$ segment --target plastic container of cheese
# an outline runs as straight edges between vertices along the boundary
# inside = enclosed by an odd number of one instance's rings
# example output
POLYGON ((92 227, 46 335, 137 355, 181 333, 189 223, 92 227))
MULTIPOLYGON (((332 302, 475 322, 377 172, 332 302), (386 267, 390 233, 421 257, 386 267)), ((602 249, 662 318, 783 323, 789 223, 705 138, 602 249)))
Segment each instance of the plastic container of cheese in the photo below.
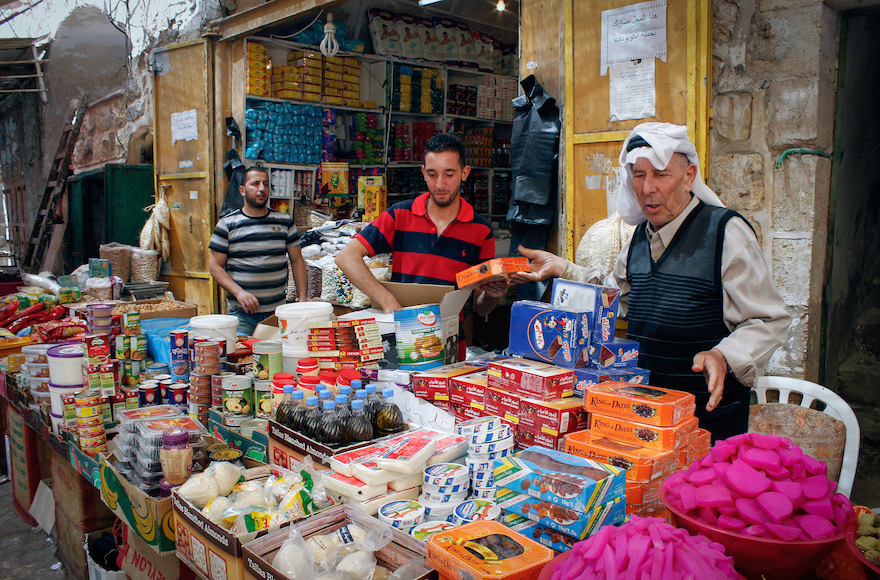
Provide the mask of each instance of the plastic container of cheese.
POLYGON ((417 497, 419 502, 425 509, 425 519, 436 520, 451 520, 455 508, 462 502, 440 502, 432 501, 423 494, 417 497))
POLYGON ((500 417, 492 416, 476 418, 461 422, 455 426, 456 433, 460 435, 469 435, 477 433, 500 429, 503 424, 500 417))
POLYGON ((415 436, 411 437, 400 438, 389 445, 388 449, 374 458, 378 467, 406 475, 410 475, 420 472, 425 466, 427 461, 434 453, 436 449, 436 440, 428 437, 415 436))
POLYGON ((464 490, 456 493, 438 494, 423 490, 422 496, 431 501, 441 503, 459 503, 467 499, 469 492, 469 487, 464 490))
POLYGON ((452 516, 452 522, 458 525, 462 525, 476 521, 483 520, 498 520, 501 515, 501 508, 496 506, 494 502, 478 499, 471 499, 463 502, 456 507, 452 516))
POLYGON ((434 453, 428 460, 428 464, 445 463, 458 458, 466 454, 467 450, 468 441, 466 437, 461 435, 447 435, 436 439, 436 448, 434 453))
POLYGON ((456 494, 467 491, 469 487, 467 480, 466 482, 450 485, 437 485, 426 483, 422 484, 423 492, 425 492, 433 495, 456 494))
POLYGON ((469 469, 462 465, 450 463, 442 463, 426 467, 423 471, 423 482, 428 485, 439 486, 466 484, 470 476, 469 469))
POLYGON ((496 497, 496 490, 494 486, 490 488, 475 488, 472 492, 471 499, 477 499, 481 500, 494 501, 496 497))
POLYGON ((377 496, 373 498, 361 500, 352 498, 343 497, 342 500, 345 504, 355 508, 364 513, 371 516, 376 516, 380 507, 386 503, 391 501, 409 499, 416 500, 420 494, 418 486, 408 490, 396 491, 387 489, 385 493, 377 496))
POLYGON ((454 524, 446 521, 426 521, 412 527, 410 531, 410 535, 419 540, 426 542, 433 536, 456 527, 454 524))
POLYGON ((362 500, 375 497, 386 492, 387 488, 384 484, 377 486, 369 485, 356 477, 348 476, 335 472, 329 472, 324 475, 323 481, 325 486, 328 490, 349 498, 362 500))
POLYGON ((416 474, 400 478, 389 482, 388 487, 396 491, 400 491, 420 486, 423 478, 422 474, 416 472, 416 474))
POLYGON ((422 522, 425 514, 425 509, 418 501, 412 500, 396 500, 383 504, 378 510, 377 515, 379 520, 393 527, 407 532, 414 526, 422 522))
POLYGON ((468 440, 468 444, 472 446, 481 444, 494 442, 511 438, 513 435, 509 426, 505 424, 501 426, 501 428, 489 431, 476 432, 467 436, 468 440))
POLYGON ((387 449, 383 444, 376 443, 362 447, 353 450, 328 457, 329 464, 330 468, 339 473, 350 476, 354 476, 352 466, 374 458, 387 449))
POLYGON ((468 451, 470 456, 477 455, 485 455, 492 454, 511 449, 515 443, 515 438, 509 434, 506 438, 501 439, 485 443, 473 444, 469 445, 468 451))

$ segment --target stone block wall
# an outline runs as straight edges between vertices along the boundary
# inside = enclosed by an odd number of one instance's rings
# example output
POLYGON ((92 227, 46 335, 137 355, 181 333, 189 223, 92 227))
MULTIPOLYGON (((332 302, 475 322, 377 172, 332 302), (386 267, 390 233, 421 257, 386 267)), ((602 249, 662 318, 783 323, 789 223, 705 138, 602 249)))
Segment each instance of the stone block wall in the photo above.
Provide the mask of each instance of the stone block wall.
POLYGON ((710 184, 726 205, 742 213, 754 227, 771 268, 774 281, 793 318, 786 344, 775 353, 768 366, 768 374, 818 379, 819 317, 808 314, 820 312, 831 163, 827 158, 805 155, 790 155, 779 170, 774 165, 785 149, 804 148, 831 151, 836 83, 837 15, 820 0, 781 1, 767 0, 713 0, 713 122, 711 134, 710 184))

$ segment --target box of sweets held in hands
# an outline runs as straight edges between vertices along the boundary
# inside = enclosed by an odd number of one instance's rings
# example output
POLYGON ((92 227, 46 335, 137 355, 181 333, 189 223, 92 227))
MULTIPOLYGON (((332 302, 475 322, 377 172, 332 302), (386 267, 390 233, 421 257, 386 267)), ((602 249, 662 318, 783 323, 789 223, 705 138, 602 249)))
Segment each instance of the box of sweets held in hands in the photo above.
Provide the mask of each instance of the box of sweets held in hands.
POLYGON ((592 312, 594 316, 590 334, 592 342, 606 342, 612 340, 615 332, 620 293, 620 289, 560 279, 553 280, 551 304, 576 310, 592 312))
POLYGON ((548 363, 521 358, 509 358, 503 360, 490 362, 488 370, 488 388, 501 390, 518 396, 544 400, 571 396, 574 390, 575 376, 574 371, 548 363))
POLYGON ((594 314, 535 301, 522 300, 514 303, 511 309, 509 341, 509 351, 514 354, 568 368, 586 367, 589 359, 590 335, 594 314))

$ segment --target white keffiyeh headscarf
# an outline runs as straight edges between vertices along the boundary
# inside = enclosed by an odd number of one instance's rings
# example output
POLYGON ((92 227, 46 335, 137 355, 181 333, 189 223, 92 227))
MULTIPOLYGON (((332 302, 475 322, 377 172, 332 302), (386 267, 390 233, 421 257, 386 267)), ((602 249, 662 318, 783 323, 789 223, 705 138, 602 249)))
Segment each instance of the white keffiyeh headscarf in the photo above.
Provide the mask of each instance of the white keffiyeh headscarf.
POLYGON ((637 125, 632 131, 623 144, 619 159, 620 165, 625 168, 625 177, 619 187, 617 198, 617 210, 625 222, 631 225, 637 225, 647 220, 641 209, 633 187, 632 165, 638 158, 647 158, 656 169, 666 168, 674 153, 682 153, 687 157, 690 163, 696 166, 696 175, 691 192, 709 206, 725 207, 716 194, 702 180, 696 148, 687 135, 687 127, 665 123, 650 122, 637 125), (636 136, 643 138, 651 147, 637 147, 631 151, 627 151, 628 144, 636 136))

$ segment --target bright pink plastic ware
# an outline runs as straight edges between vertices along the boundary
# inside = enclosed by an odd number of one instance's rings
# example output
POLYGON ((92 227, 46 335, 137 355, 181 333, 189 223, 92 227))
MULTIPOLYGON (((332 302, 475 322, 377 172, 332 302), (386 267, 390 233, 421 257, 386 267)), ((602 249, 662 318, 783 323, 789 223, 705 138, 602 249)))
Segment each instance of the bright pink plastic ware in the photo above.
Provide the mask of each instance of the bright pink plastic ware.
POLYGON ((723 545, 725 554, 733 557, 736 569, 749 580, 761 580, 762 575, 767 580, 800 580, 815 572, 816 568, 840 541, 844 540, 849 529, 855 525, 855 513, 849 513, 847 524, 833 536, 813 541, 787 541, 749 536, 715 527, 687 515, 675 507, 668 501, 666 489, 661 486, 660 495, 662 501, 672 514, 675 525, 685 529, 692 533, 701 533, 710 539, 723 545))

